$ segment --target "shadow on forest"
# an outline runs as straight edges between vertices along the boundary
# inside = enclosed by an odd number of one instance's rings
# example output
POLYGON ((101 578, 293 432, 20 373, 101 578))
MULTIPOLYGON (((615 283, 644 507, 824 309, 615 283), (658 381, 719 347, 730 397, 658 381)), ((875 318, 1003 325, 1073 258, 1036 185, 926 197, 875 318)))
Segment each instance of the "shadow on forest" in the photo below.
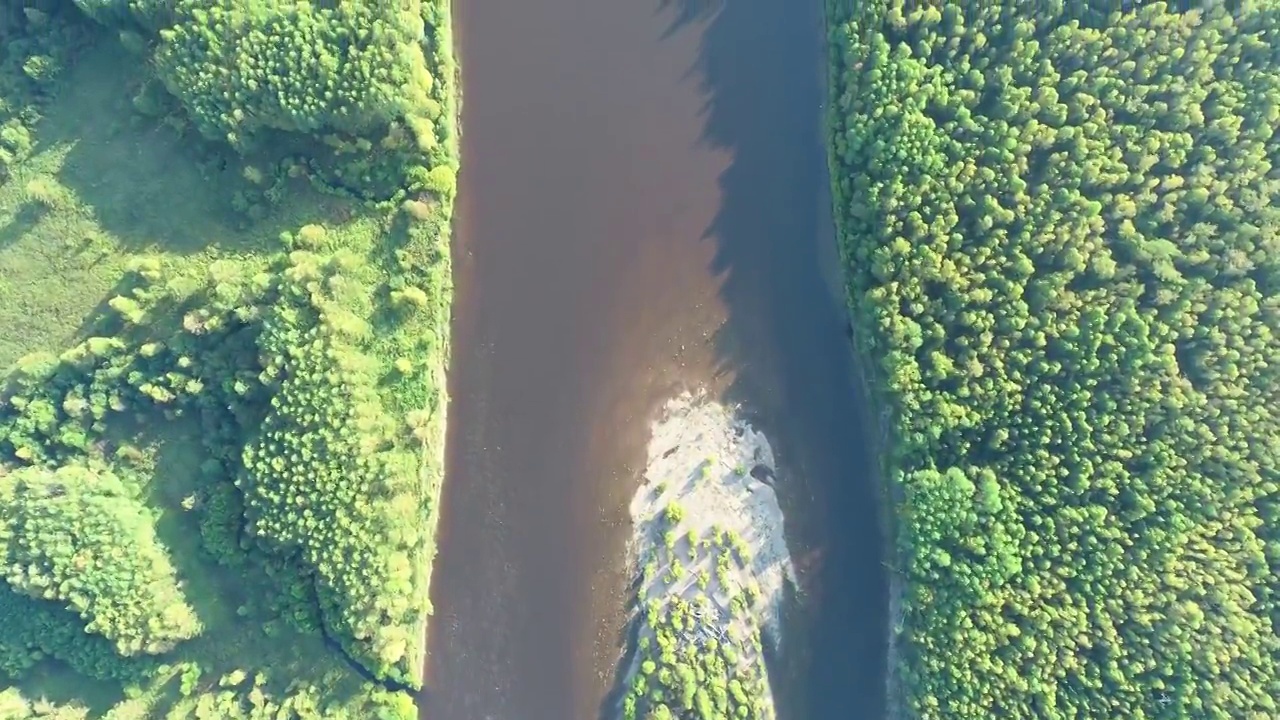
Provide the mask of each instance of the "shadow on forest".
MULTIPOLYGON (((280 591, 250 559, 240 567, 223 567, 204 548, 199 509, 184 507, 185 500, 198 497, 210 480, 201 465, 210 456, 201 439, 202 427, 196 417, 162 418, 158 410, 132 418, 120 415, 110 429, 110 447, 128 446, 151 449, 155 467, 142 468, 146 505, 157 513, 156 535, 165 547, 183 585, 184 596, 205 627, 201 635, 184 643, 166 657, 178 661, 198 661, 203 670, 201 690, 213 690, 221 676, 236 670, 268 670, 272 679, 268 689, 279 693, 294 682, 326 687, 330 698, 339 703, 352 698, 361 680, 372 680, 348 659, 342 649, 318 633, 301 634, 278 621, 279 632, 269 636, 263 627, 277 617, 261 600, 280 591), (329 673, 347 668, 355 672, 340 683, 333 683, 329 673), (332 661, 317 663, 317 658, 329 655, 332 661)), ((158 708, 173 708, 183 699, 178 683, 170 679, 159 694, 158 708)))
POLYGON ((42 211, 38 205, 29 202, 23 204, 12 219, 7 223, 0 226, 0 251, 19 240, 34 228, 42 216, 42 211))
POLYGON ((180 132, 161 120, 144 117, 134 109, 130 98, 136 94, 145 76, 136 66, 144 61, 126 53, 113 38, 103 38, 76 63, 40 124, 38 151, 66 152, 55 177, 88 208, 98 225, 132 253, 154 249, 181 254, 197 253, 214 246, 229 250, 251 250, 262 237, 274 238, 283 228, 268 220, 246 233, 230 203, 234 191, 248 184, 237 174, 237 163, 220 162, 190 128, 180 132))
POLYGON ((139 75, 128 64, 141 61, 126 54, 106 37, 77 63, 49 109, 39 131, 40 151, 68 147, 56 178, 90 208, 98 224, 132 251, 156 245, 168 251, 183 253, 198 252, 211 243, 237 237, 220 178, 204 176, 194 162, 195 152, 174 129, 140 117, 129 104, 139 75))
MULTIPOLYGON (((814 573, 802 581, 806 611, 788 614, 788 628, 803 652, 788 654, 788 666, 773 668, 781 717, 883 717, 887 644, 887 573, 879 514, 879 491, 870 433, 873 426, 856 377, 838 272, 823 133, 826 58, 821 0, 797 3, 778 0, 661 0, 657 12, 674 17, 663 38, 704 26, 698 59, 689 76, 700 81, 705 98, 703 143, 732 152, 733 162, 720 178, 723 204, 700 240, 716 243, 715 267, 729 318, 714 338, 718 372, 734 376, 726 399, 739 403, 773 442, 781 465, 779 495, 788 518, 789 543, 795 557, 820 557, 814 573)), ((617 687, 602 709, 602 716, 611 720, 621 688, 617 687)))
MULTIPOLYGON (((58 660, 45 659, 14 684, 27 699, 42 699, 59 706, 75 703, 88 708, 91 717, 99 717, 125 698, 123 689, 114 683, 85 677, 79 674, 58 660)), ((0 675, 0 686, 9 680, 0 675)))

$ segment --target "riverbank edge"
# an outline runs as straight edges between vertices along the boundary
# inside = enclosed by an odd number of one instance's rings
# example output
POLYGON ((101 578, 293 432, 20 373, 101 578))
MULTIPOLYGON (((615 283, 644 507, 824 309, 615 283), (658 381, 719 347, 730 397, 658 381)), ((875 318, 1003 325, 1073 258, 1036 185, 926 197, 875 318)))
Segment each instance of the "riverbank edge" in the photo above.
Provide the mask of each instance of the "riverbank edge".
MULTIPOLYGON (((447 437, 448 393, 448 374, 452 353, 451 332, 454 291, 451 281, 446 304, 446 311, 440 315, 438 326, 430 329, 440 340, 437 357, 430 360, 432 386, 439 389, 437 397, 438 406, 432 414, 428 435, 423 447, 419 471, 422 493, 420 507, 424 508, 424 535, 426 542, 415 564, 422 577, 419 606, 424 610, 416 636, 421 638, 411 669, 419 687, 425 686, 430 638, 430 619, 434 610, 431 599, 431 585, 434 574, 434 562, 438 550, 437 537, 441 516, 441 503, 445 478, 445 458, 447 437)), ((435 28, 434 37, 424 37, 424 43, 434 41, 437 45, 434 49, 428 45, 423 49, 437 53, 435 59, 447 64, 437 80, 442 84, 440 95, 450 130, 446 145, 449 158, 460 168, 460 139, 461 127, 460 68, 453 38, 453 0, 423 0, 438 7, 445 21, 435 28)), ((443 203, 447 236, 439 239, 445 250, 442 261, 448 264, 448 273, 452 278, 454 199, 450 198, 443 203)))
POLYGON ((829 207, 834 230, 834 253, 825 253, 828 261, 837 265, 831 274, 839 278, 839 288, 831 288, 840 298, 849 328, 854 372, 865 428, 874 429, 867 441, 876 460, 876 474, 873 478, 879 499, 878 515, 884 548, 882 562, 888 570, 886 681, 886 699, 885 716, 887 720, 903 720, 907 717, 905 700, 903 696, 897 635, 905 586, 898 549, 897 510, 905 503, 904 488, 894 481, 895 471, 892 434, 894 405, 875 360, 868 351, 869 341, 868 319, 860 312, 846 273, 852 262, 844 218, 840 210, 850 202, 839 183, 841 167, 836 154, 836 134, 844 126, 838 115, 838 98, 841 94, 843 62, 839 44, 833 39, 841 24, 841 0, 825 0, 822 15, 822 45, 826 61, 822 93, 823 121, 822 134, 826 156, 829 207))

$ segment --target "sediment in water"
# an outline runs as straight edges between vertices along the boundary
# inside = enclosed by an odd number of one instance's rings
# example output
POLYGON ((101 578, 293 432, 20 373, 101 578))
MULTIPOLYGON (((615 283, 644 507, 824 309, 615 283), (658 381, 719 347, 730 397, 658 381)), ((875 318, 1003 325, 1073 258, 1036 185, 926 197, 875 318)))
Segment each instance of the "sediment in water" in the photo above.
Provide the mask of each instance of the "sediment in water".
POLYGON ((700 396, 685 394, 669 402, 653 428, 646 475, 630 506, 634 529, 630 555, 638 578, 635 644, 621 710, 623 719, 681 717, 691 710, 703 717, 717 716, 770 719, 776 716, 764 658, 765 642, 776 648, 780 640, 780 611, 785 588, 796 581, 785 539, 783 517, 773 486, 777 474, 769 441, 728 408, 700 396))

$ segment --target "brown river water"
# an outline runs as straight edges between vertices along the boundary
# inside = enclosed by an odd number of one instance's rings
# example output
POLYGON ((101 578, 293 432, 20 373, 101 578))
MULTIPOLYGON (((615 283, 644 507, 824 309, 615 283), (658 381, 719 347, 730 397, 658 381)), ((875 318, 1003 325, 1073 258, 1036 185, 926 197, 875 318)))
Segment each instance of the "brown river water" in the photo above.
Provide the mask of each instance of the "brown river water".
POLYGON ((612 720, 609 698, 619 668, 628 600, 628 502, 643 469, 650 422, 664 400, 679 389, 703 387, 742 406, 775 444, 792 552, 802 570, 803 595, 788 616, 785 646, 776 671, 782 720, 883 717, 887 583, 874 472, 841 303, 831 281, 834 251, 821 127, 824 54, 819 0, 456 0, 455 31, 462 69, 462 169, 454 253, 456 290, 447 466, 423 716, 434 720, 612 720))

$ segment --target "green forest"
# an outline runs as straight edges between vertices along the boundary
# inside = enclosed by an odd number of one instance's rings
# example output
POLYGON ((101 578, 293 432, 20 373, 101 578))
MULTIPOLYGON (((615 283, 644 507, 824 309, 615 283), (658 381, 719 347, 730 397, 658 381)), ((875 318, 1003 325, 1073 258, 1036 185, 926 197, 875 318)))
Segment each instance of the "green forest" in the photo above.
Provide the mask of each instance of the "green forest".
POLYGON ((1280 314, 1280 3, 1269 0, 1193 4, 1048 2, 1010 3, 830 2, 828 6, 833 93, 827 110, 837 219, 859 347, 872 359, 893 449, 885 470, 896 513, 896 568, 903 608, 895 623, 901 709, 917 718, 1277 718, 1280 712, 1280 314))
MULTIPOLYGON (((0 0, 0 554, 0 718, 402 720, 418 716, 443 459, 451 281, 449 237, 458 168, 457 101, 449 0, 0 0)), ((894 545, 890 564, 900 611, 891 618, 895 703, 905 718, 952 720, 996 718, 1273 719, 1280 717, 1280 129, 1280 0, 1202 2, 827 0, 830 95, 826 107, 836 224, 858 348, 868 360, 889 450, 884 466, 894 545)), ((755 677, 698 687, 732 657, 676 657, 672 631, 695 623, 680 610, 659 617, 627 706, 632 714, 673 707, 750 716, 755 677)))
POLYGON ((269 0, 0 0, 0 367, 0 480, 0 718, 412 718, 421 681, 442 460, 450 287, 449 232, 457 169, 455 74, 447 0, 382 3, 280 3, 269 0))

